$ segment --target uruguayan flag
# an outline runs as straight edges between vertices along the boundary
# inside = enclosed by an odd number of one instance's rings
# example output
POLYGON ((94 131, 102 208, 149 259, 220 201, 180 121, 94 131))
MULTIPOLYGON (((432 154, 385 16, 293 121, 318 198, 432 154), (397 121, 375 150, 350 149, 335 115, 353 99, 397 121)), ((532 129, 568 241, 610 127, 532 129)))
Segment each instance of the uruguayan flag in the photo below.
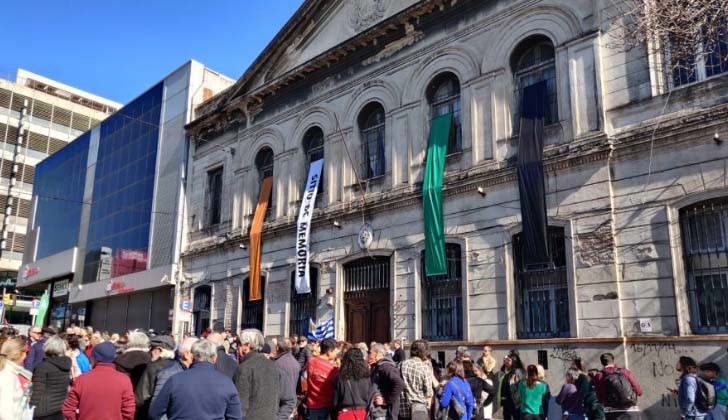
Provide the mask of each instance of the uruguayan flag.
POLYGON ((334 338, 334 319, 332 315, 329 319, 317 325, 316 326, 311 319, 309 325, 308 340, 313 341, 320 341, 327 338, 334 338))

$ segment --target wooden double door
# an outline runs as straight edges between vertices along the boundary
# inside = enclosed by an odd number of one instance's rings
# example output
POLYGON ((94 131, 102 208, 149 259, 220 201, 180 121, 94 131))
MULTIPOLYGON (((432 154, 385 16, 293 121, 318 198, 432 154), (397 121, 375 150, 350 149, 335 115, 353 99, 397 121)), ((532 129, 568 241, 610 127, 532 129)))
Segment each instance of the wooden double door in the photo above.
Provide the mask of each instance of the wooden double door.
POLYGON ((344 294, 346 329, 347 341, 353 343, 364 342, 368 344, 374 341, 381 343, 391 341, 391 314, 392 308, 390 302, 390 257, 367 257, 348 264, 344 266, 345 276, 345 289, 344 294))

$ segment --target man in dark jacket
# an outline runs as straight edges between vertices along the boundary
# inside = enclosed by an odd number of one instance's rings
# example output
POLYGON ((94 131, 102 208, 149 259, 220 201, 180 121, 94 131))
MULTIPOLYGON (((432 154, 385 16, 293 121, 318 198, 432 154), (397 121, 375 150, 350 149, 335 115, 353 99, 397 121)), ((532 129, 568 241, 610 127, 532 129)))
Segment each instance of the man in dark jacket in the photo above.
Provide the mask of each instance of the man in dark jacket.
POLYGON ((71 359, 65 355, 67 347, 62 339, 56 336, 47 339, 44 349, 46 358, 34 368, 32 380, 32 393, 29 406, 35 406, 34 417, 60 418, 62 405, 67 396, 69 387, 71 383, 70 374, 72 363, 71 359))
POLYGON ((246 329, 240 334, 238 350, 242 360, 233 380, 238 391, 243 409, 243 419, 277 419, 279 404, 279 374, 278 369, 273 362, 262 355, 260 351, 265 342, 262 333, 256 329, 246 329))
POLYGON ((312 357, 312 353, 307 344, 307 338, 304 336, 300 336, 298 346, 299 346, 296 357, 301 367, 301 371, 305 371, 308 360, 312 357))
POLYGON ((148 352, 149 348, 149 338, 144 332, 138 331, 131 331, 128 336, 128 342, 125 349, 122 354, 118 355, 114 361, 117 370, 129 377, 135 391, 136 409, 136 420, 147 420, 147 412, 144 407, 145 401, 141 398, 142 394, 138 389, 147 366, 152 359, 148 352))
MULTIPOLYGON (((157 420, 166 416, 169 420, 186 419, 211 419, 242 420, 240 399, 234 385, 222 374, 216 371, 213 364, 216 358, 216 345, 207 340, 199 340, 192 345, 192 351, 194 362, 188 369, 169 378, 157 397, 153 402, 150 411, 150 419, 157 420)), ((262 419, 265 417, 247 417, 251 419, 257 418, 262 419)))
POLYGON ((232 357, 228 356, 223 344, 225 340, 225 336, 224 333, 214 332, 208 335, 207 339, 213 343, 216 347, 217 356, 215 364, 215 369, 219 372, 230 378, 232 380, 238 368, 238 364, 232 357))
POLYGON ((296 405, 296 389, 300 375, 300 366, 298 362, 291 353, 292 343, 289 338, 284 338, 278 341, 276 355, 273 360, 281 375, 280 382, 281 404, 279 408, 278 417, 279 420, 285 420, 289 418, 295 409, 296 405))
POLYGON ((62 408, 63 419, 72 420, 122 419, 129 420, 134 419, 135 407, 135 401, 132 387, 129 378, 116 370, 113 363, 116 352, 114 345, 107 341, 94 347, 92 353, 93 369, 89 372, 76 378, 62 408))
MULTIPOLYGON (((386 418, 398 419, 400 397, 404 384, 399 370, 393 360, 387 354, 385 347, 380 344, 375 344, 370 349, 369 358, 369 362, 373 367, 371 374, 371 380, 377 391, 377 395, 374 400, 374 404, 377 408, 386 409, 386 418)), ((378 418, 378 415, 374 415, 373 418, 378 418)))
POLYGON ((51 327, 42 328, 35 326, 30 329, 29 333, 31 340, 31 347, 23 363, 24 366, 27 370, 32 372, 35 366, 41 362, 45 357, 45 355, 43 347, 48 338, 56 335, 55 330, 51 327))
POLYGON ((148 413, 151 400, 156 386, 157 374, 172 364, 174 358, 174 354, 173 350, 175 346, 173 337, 166 335, 156 335, 150 341, 150 360, 142 377, 139 384, 135 389, 135 396, 137 400, 142 402, 142 409, 144 413, 148 413))
POLYGON ((199 340, 193 337, 187 337, 182 341, 177 350, 176 359, 166 368, 162 370, 157 374, 155 386, 152 398, 152 402, 156 398, 167 381, 174 375, 188 369, 193 362, 193 355, 191 349, 193 344, 199 340))

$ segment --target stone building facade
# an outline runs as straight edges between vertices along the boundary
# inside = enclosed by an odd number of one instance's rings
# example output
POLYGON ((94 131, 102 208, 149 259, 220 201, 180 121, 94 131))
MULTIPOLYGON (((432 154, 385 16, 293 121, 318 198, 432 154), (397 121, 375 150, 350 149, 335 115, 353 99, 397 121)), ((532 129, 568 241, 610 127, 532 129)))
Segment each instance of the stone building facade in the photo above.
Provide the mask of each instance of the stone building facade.
POLYGON ((517 347, 526 361, 547 364, 552 390, 561 384, 563 370, 577 354, 596 368, 599 353, 610 351, 637 375, 648 393, 639 403, 651 418, 674 415, 676 401, 665 388, 674 388, 674 364, 681 353, 727 365, 725 347, 728 330, 728 219, 726 174, 728 150, 721 140, 728 137, 728 77, 703 62, 689 78, 669 73, 663 56, 637 48, 626 51, 613 47, 610 37, 616 12, 612 1, 570 0, 469 1, 415 0, 340 1, 308 0, 234 86, 197 108, 197 118, 187 127, 193 143, 187 214, 189 245, 181 258, 185 275, 181 291, 193 300, 192 322, 198 329, 219 321, 231 328, 258 326, 270 337, 296 333, 330 303, 334 308, 337 338, 350 340, 398 337, 431 339, 437 358, 447 359, 456 345, 493 345, 497 353, 517 347), (537 81, 546 81, 547 97, 544 157, 549 240, 554 263, 543 267, 523 266, 521 257, 521 213, 516 170, 521 89, 537 81), (448 274, 434 279, 423 276, 424 239, 422 185, 431 118, 454 111, 456 125, 445 168, 443 195, 448 274), (323 184, 311 228, 312 295, 299 295, 292 291, 296 222, 309 161, 324 156, 323 184), (272 205, 263 230, 262 267, 265 288, 262 302, 247 299, 249 230, 263 177, 273 175, 272 205), (371 228, 372 242, 363 250, 358 240, 364 225, 371 228))

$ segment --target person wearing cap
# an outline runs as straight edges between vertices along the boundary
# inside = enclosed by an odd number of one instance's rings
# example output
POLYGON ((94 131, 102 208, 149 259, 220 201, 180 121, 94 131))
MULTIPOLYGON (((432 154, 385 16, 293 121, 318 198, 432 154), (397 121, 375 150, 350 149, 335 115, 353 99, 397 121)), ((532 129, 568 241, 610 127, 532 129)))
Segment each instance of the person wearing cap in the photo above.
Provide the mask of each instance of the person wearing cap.
POLYGON ((49 337, 56 335, 56 331, 51 327, 42 328, 35 326, 30 329, 29 333, 31 340, 31 346, 23 365, 28 371, 32 372, 35 366, 41 362, 45 357, 45 353, 43 347, 49 337))
POLYGON ((191 349, 193 344, 199 340, 194 337, 185 337, 176 350, 176 359, 166 368, 161 371, 157 374, 155 386, 153 394, 152 401, 157 397, 165 383, 174 375, 188 369, 192 364, 194 359, 191 349))
POLYGON ((156 385, 158 373, 173 363, 175 342, 172 336, 166 335, 156 335, 150 339, 150 356, 151 360, 147 365, 145 372, 135 390, 135 396, 137 400, 142 402, 141 408, 144 414, 148 412, 151 401, 156 385))
POLYGON ((76 378, 62 407, 62 413, 65 420, 94 420, 98 419, 121 420, 130 420, 134 418, 135 410, 135 398, 131 382, 128 376, 116 370, 113 362, 116 356, 116 349, 111 342, 97 344, 92 351, 92 370, 86 374, 76 378))

